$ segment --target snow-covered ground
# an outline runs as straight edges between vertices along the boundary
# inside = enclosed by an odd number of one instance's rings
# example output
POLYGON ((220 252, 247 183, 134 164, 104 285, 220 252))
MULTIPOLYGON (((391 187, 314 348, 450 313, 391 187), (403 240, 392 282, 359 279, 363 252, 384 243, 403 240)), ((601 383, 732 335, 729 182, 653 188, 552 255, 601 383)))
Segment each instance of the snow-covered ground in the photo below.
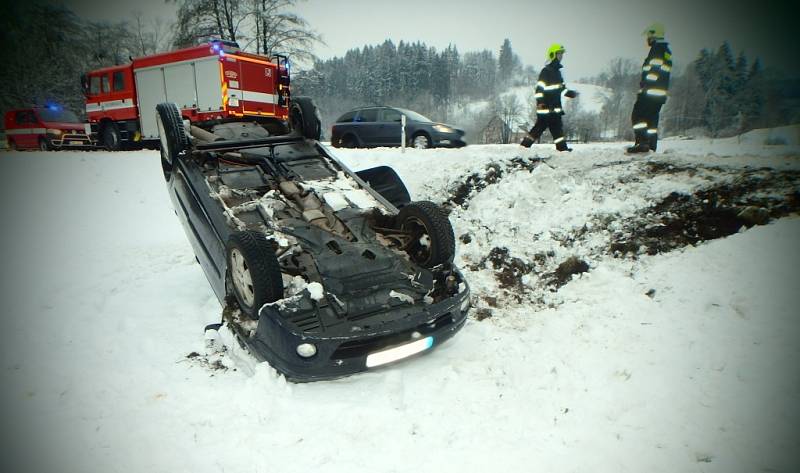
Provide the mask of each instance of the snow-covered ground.
POLYGON ((244 352, 205 357, 204 325, 220 320, 221 310, 171 209, 155 152, 87 152, 1 153, 0 160, 3 218, 3 331, 0 345, 3 427, 0 471, 41 472, 443 472, 527 471, 560 472, 796 472, 800 463, 800 329, 799 308, 800 220, 792 206, 800 183, 800 149, 795 146, 764 146, 759 142, 674 140, 652 158, 625 156, 621 144, 576 145, 573 154, 554 154, 551 145, 538 145, 523 154, 516 145, 469 146, 459 150, 331 150, 355 170, 390 163, 406 182, 414 198, 449 204, 458 242, 457 260, 472 286, 474 310, 466 326, 454 338, 427 355, 386 368, 330 382, 290 385, 266 364, 256 364, 244 352), (649 207, 713 188, 720 199, 745 182, 754 188, 742 202, 773 202, 771 223, 671 251, 614 253, 615 245, 635 239, 649 207), (563 284, 547 279, 569 257, 579 258, 590 269, 563 284))

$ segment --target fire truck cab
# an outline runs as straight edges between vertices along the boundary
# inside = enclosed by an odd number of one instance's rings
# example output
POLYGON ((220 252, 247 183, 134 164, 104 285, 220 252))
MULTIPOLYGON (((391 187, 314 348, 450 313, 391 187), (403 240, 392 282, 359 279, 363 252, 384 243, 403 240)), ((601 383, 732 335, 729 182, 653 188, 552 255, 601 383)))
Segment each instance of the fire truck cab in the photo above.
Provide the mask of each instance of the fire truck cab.
POLYGON ((245 119, 258 122, 274 135, 288 133, 290 109, 289 64, 285 56, 270 58, 241 51, 235 43, 224 41, 213 41, 201 45, 170 52, 132 59, 131 63, 92 71, 82 77, 88 120, 101 145, 110 150, 117 150, 127 143, 157 144, 159 136, 156 121, 156 105, 163 102, 177 103, 183 119, 203 129, 214 124, 245 119))

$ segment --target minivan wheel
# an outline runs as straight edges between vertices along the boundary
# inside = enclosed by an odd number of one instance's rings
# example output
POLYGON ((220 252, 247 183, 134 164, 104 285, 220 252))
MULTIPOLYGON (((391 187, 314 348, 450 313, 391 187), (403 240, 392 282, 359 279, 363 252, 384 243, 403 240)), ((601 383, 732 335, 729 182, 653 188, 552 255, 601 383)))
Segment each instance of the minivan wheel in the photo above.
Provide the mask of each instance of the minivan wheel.
POLYGON ((341 147, 346 148, 356 148, 357 146, 357 142, 354 136, 352 135, 347 135, 341 139, 340 144, 341 142, 341 147))
POLYGON ((430 148, 431 144, 430 140, 428 136, 424 134, 418 134, 413 137, 412 143, 413 147, 419 149, 423 149, 430 148))
POLYGON ((257 320, 262 306, 267 303, 276 301, 283 297, 283 283, 279 263, 276 256, 274 248, 262 233, 250 231, 232 233, 227 245, 227 258, 228 270, 227 275, 230 279, 232 292, 242 311, 250 319, 257 320))

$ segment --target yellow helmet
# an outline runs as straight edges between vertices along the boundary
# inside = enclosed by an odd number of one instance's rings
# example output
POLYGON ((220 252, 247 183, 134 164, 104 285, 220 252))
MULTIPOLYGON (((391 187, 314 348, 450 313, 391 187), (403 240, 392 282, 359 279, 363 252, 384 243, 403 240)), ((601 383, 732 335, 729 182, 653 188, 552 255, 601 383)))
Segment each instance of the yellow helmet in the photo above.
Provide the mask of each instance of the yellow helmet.
POLYGON ((556 54, 560 52, 563 53, 565 52, 565 48, 562 44, 554 43, 547 49, 547 60, 551 61, 556 59, 556 54))
POLYGON ((665 34, 665 29, 663 24, 658 22, 653 23, 641 33, 648 38, 654 38, 663 39, 665 34))

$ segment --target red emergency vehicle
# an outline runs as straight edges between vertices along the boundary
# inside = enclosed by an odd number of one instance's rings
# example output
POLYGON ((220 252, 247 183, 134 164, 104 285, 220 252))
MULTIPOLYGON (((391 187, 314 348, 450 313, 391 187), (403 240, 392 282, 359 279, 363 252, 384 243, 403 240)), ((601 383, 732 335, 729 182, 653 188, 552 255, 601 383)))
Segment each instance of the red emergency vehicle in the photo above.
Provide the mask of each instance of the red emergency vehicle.
POLYGON ((205 44, 165 53, 132 59, 130 64, 110 67, 89 72, 82 79, 86 100, 86 111, 89 122, 101 145, 112 150, 120 149, 123 143, 155 142, 159 139, 155 108, 160 102, 173 102, 177 104, 184 118, 199 126, 244 118, 262 123, 266 128, 275 133, 286 133, 289 110, 289 66, 286 56, 270 58, 241 51, 236 43, 224 41, 212 41, 205 44))
POLYGON ((80 121, 75 114, 56 105, 51 105, 44 107, 37 107, 21 109, 15 109, 7 111, 4 118, 4 125, 7 144, 10 149, 38 149, 42 150, 76 148, 89 148, 93 146, 94 142, 91 137, 89 124, 80 121))

